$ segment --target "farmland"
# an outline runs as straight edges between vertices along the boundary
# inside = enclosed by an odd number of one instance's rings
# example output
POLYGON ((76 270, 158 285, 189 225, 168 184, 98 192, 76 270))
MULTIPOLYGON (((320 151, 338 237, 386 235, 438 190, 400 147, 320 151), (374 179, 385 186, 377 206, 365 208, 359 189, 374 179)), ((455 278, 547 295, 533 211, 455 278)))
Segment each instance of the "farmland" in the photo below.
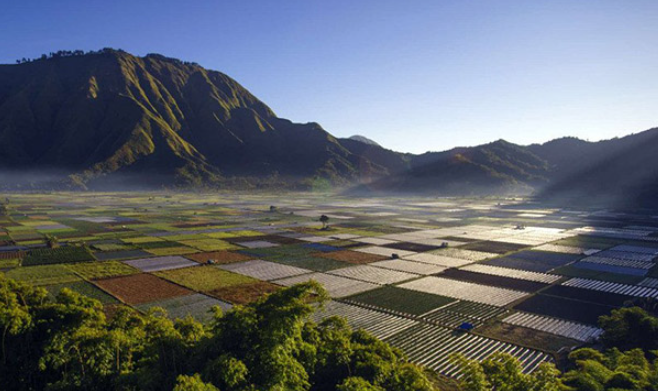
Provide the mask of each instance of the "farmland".
POLYGON ((97 299, 110 310, 124 304, 145 313, 163 307, 171 318, 190 315, 201 321, 210 320, 210 307, 217 306, 226 311, 236 305, 247 304, 281 288, 314 279, 324 285, 332 299, 312 316, 317 322, 333 315, 344 316, 353 328, 362 328, 406 352, 412 360, 446 376, 460 376, 448 357, 454 351, 480 360, 497 351, 509 352, 520 359, 525 370, 530 372, 542 361, 554 361, 559 349, 592 343, 600 334, 597 318, 633 300, 658 297, 658 224, 641 214, 617 213, 594 219, 599 211, 538 208, 521 200, 395 198, 361 199, 305 194, 291 196, 165 193, 148 195, 137 193, 71 193, 67 194, 9 194, 9 215, 0 221, 0 269, 10 277, 44 287, 54 296, 65 287, 97 299), (322 214, 330 216, 328 230, 317 220, 322 214), (45 235, 57 236, 56 246, 45 235))

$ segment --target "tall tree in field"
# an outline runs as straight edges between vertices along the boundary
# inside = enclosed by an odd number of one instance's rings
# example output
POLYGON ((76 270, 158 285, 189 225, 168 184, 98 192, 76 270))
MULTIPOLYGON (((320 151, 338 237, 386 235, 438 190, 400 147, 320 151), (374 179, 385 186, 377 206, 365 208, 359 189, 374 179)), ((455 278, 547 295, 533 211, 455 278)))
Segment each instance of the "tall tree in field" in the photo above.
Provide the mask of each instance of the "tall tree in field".
POLYGON ((319 220, 322 224, 323 225, 322 229, 324 230, 328 229, 329 225, 328 227, 329 218, 328 216, 323 214, 319 219, 319 220))

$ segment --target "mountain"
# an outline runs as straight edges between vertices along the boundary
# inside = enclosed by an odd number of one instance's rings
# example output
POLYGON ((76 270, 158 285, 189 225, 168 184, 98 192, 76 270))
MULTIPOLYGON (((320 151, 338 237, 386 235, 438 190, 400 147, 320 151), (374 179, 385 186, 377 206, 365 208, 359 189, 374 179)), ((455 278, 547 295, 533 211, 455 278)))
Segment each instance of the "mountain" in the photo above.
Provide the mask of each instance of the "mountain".
POLYGON ((443 152, 430 152, 409 157, 409 169, 383 178, 375 182, 355 188, 356 193, 367 190, 390 191, 397 193, 412 193, 456 195, 516 194, 530 194, 535 187, 546 185, 550 174, 549 163, 521 146, 501 140, 476 147, 458 148, 443 152))
POLYGON ((20 64, 0 66, 0 168, 3 173, 48 172, 60 179, 83 186, 120 183, 130 179, 143 185, 177 184, 194 186, 203 184, 220 185, 265 178, 276 178, 290 186, 306 186, 319 178, 335 184, 347 184, 368 177, 388 174, 386 168, 353 153, 316 123, 299 124, 277 117, 271 109, 234 80, 219 72, 207 70, 197 65, 153 54, 141 58, 119 50, 105 49, 92 53, 50 57, 20 64))
POLYGON ((351 193, 384 193, 442 195, 446 196, 523 194, 532 195, 542 201, 562 205, 657 208, 658 191, 658 128, 623 137, 596 142, 590 142, 570 137, 557 139, 541 144, 522 146, 501 140, 476 147, 458 148, 443 152, 430 152, 419 155, 408 155, 409 169, 398 171, 389 169, 393 174, 354 188, 351 193))
POLYGON ((656 207, 658 198, 658 127, 637 134, 598 142, 590 142, 574 139, 559 139, 540 145, 533 145, 528 148, 548 160, 553 167, 554 173, 549 184, 537 190, 537 196, 543 200, 559 203, 600 204, 598 205, 656 207))
POLYGON ((376 142, 375 141, 364 136, 358 135, 354 135, 348 138, 348 139, 360 142, 366 144, 374 146, 381 147, 381 145, 376 142))
POLYGON ((658 190, 658 128, 617 139, 590 142, 572 138, 561 138, 542 144, 523 146, 500 140, 484 145, 413 155, 390 150, 365 137, 336 138, 316 123, 297 124, 277 116, 272 109, 227 75, 190 63, 154 54, 138 57, 120 50, 104 49, 96 52, 60 52, 35 60, 12 65, 0 65, 0 188, 11 189, 15 187, 97 189, 180 187, 246 188, 263 187, 306 189, 330 186, 347 188, 349 193, 455 195, 533 194, 543 200, 574 204, 654 205, 658 190))

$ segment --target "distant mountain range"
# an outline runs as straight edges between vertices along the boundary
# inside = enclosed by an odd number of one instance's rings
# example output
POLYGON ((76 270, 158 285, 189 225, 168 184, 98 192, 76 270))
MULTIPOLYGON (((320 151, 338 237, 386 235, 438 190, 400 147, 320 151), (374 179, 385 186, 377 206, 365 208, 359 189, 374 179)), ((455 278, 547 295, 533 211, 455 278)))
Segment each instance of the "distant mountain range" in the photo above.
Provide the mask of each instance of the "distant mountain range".
POLYGON ((593 143, 573 138, 558 139, 540 145, 520 146, 501 140, 480 146, 414 155, 392 151, 365 137, 336 138, 316 123, 299 124, 277 117, 271 109, 234 80, 222 73, 205 69, 198 65, 154 54, 138 57, 119 50, 105 49, 94 53, 71 52, 13 65, 0 65, 0 180, 4 188, 79 188, 100 189, 177 187, 250 188, 265 187, 299 189, 339 186, 357 194, 412 193, 443 195, 534 194, 548 200, 580 200, 653 204, 658 192, 658 128, 622 138, 593 143))

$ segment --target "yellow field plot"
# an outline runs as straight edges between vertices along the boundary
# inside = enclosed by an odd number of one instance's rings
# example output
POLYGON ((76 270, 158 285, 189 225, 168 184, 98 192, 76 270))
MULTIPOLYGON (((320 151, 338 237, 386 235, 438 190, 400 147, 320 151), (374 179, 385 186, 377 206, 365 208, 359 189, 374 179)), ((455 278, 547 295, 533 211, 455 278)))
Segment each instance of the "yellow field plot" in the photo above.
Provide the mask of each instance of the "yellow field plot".
POLYGON ((28 220, 25 220, 21 221, 22 226, 23 225, 30 226, 51 225, 57 225, 58 223, 54 221, 51 220, 49 216, 30 216, 28 220))
POLYGON ((207 236, 211 238, 220 239, 224 238, 247 237, 263 236, 263 233, 257 231, 249 230, 241 230, 237 231, 217 232, 205 234, 207 236))
POLYGON ((16 242, 22 245, 27 245, 40 244, 44 242, 43 239, 38 239, 34 240, 17 240, 16 242))
POLYGON ((242 248, 222 240, 216 239, 199 239, 195 240, 178 241, 185 245, 199 250, 206 251, 234 250, 240 249, 242 248))
POLYGON ((145 236, 143 237, 125 238, 121 240, 125 243, 129 243, 132 244, 143 243, 160 242, 166 240, 157 237, 145 236))
POLYGON ((147 252, 157 256, 178 255, 190 254, 199 252, 199 250, 193 248, 180 246, 182 247, 179 247, 158 248, 146 250, 147 252))
POLYGON ((85 236, 83 237, 67 237, 66 239, 62 239, 59 241, 70 242, 78 242, 89 241, 98 240, 98 237, 92 236, 85 236))

